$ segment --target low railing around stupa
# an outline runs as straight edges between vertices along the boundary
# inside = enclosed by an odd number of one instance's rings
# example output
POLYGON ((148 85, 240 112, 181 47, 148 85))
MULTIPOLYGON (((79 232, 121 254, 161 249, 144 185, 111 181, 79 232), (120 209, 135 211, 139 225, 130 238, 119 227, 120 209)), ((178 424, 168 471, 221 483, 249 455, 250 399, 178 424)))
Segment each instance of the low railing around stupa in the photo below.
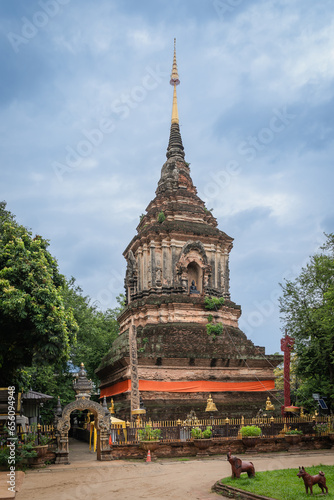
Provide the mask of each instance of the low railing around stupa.
POLYGON ((178 420, 176 421, 157 421, 139 422, 137 421, 120 424, 112 424, 111 436, 113 445, 122 444, 135 444, 139 442, 139 430, 144 429, 146 425, 150 425, 154 429, 160 429, 160 442, 187 441, 191 440, 191 432, 192 428, 197 427, 204 431, 209 425, 212 430, 212 439, 241 439, 241 434, 240 429, 245 426, 257 426, 261 428, 261 438, 284 436, 286 431, 293 429, 301 430, 304 435, 310 435, 325 436, 333 432, 334 422, 334 417, 305 416, 301 417, 285 418, 281 417, 277 418, 272 417, 264 418, 231 418, 196 420, 190 422, 178 420))

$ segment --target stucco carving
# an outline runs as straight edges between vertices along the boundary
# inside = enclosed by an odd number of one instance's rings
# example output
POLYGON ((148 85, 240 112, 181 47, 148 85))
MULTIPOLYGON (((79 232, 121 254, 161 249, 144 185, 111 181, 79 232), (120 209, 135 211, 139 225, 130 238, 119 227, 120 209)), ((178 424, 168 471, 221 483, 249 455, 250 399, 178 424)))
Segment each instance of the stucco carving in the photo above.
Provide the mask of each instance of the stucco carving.
POLYGON ((211 267, 208 263, 208 259, 203 244, 199 241, 189 241, 183 246, 175 269, 176 275, 182 287, 188 289, 191 282, 195 277, 196 286, 197 286, 201 292, 204 285, 204 288, 208 283, 211 270, 211 267), (192 263, 195 263, 201 271, 200 272, 197 277, 189 275, 189 268, 192 263))
POLYGON ((181 251, 180 259, 181 259, 183 255, 187 255, 191 250, 194 250, 200 254, 203 260, 203 264, 206 265, 208 264, 208 261, 206 253, 203 245, 200 241, 196 240, 198 241, 188 241, 183 247, 181 251))
POLYGON ((125 283, 126 297, 128 302, 130 301, 131 295, 137 292, 137 279, 138 275, 137 268, 137 262, 131 249, 130 249, 127 256, 127 263, 126 276, 124 281, 125 283))

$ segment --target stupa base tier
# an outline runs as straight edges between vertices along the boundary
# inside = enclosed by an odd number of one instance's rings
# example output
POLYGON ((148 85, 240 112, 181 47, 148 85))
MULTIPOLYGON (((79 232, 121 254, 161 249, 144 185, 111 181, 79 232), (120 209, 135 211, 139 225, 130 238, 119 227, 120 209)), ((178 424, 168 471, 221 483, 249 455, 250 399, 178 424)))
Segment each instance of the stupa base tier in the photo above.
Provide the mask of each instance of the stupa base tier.
MULTIPOLYGON (((183 422, 192 410, 194 411, 198 419, 221 418, 240 418, 245 415, 248 418, 255 417, 260 409, 265 408, 266 400, 268 396, 268 392, 254 392, 212 393, 212 397, 217 407, 217 411, 212 413, 205 411, 209 392, 193 393, 141 392, 141 400, 146 410, 146 420, 150 419, 155 421, 168 420, 174 421, 179 419, 183 422)), ((117 417, 126 420, 130 420, 130 393, 113 396, 117 417)), ((270 416, 274 412, 270 412, 270 416)))

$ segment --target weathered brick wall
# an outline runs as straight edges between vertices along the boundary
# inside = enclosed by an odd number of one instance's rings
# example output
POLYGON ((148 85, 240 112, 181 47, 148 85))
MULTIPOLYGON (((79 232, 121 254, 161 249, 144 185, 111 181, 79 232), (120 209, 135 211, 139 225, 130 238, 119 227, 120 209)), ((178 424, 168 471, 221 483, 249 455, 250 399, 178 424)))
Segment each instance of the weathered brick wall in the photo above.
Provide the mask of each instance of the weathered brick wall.
POLYGON ((239 329, 224 325, 224 331, 214 339, 208 335, 205 326, 197 323, 181 323, 176 323, 148 325, 144 327, 139 326, 137 329, 137 343, 139 350, 138 357, 156 357, 169 358, 174 357, 220 359, 226 359, 230 358, 241 359, 255 358, 265 361, 264 366, 268 364, 263 355, 263 349, 259 348, 246 338, 245 334, 239 329))
MULTIPOLYGON (((153 457, 163 458, 184 457, 193 457, 197 455, 198 451, 193 441, 183 442, 160 443, 157 449, 152 453, 153 457)), ((222 455, 222 460, 226 460, 227 451, 230 449, 233 455, 241 455, 246 452, 251 455, 252 450, 244 446, 241 439, 223 439, 219 440, 214 440, 207 451, 208 455, 222 455)), ((145 459, 148 453, 141 449, 139 445, 126 444, 124 445, 115 445, 111 447, 111 459, 117 459, 134 458, 145 459)), ((256 445, 253 453, 264 452, 280 452, 289 450, 289 444, 285 441, 284 437, 278 437, 274 438, 261 438, 256 445)), ((328 439, 312 438, 309 436, 304 436, 302 441, 299 446, 300 450, 330 449, 330 443, 328 439)))

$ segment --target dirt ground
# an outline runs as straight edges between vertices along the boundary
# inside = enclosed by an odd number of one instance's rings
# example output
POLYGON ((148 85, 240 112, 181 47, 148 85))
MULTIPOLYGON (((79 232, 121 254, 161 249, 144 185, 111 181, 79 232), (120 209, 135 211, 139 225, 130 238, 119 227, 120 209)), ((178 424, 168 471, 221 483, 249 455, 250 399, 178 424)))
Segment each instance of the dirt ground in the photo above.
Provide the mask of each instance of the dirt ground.
MULTIPOLYGON (((146 463, 142 461, 123 461, 97 462, 93 453, 89 453, 87 447, 84 443, 72 445, 70 457, 71 465, 52 465, 44 469, 27 471, 21 490, 16 495, 17 500, 131 500, 135 499, 156 500, 187 500, 191 499, 202 500, 216 500, 224 498, 211 492, 211 488, 218 479, 230 475, 231 469, 226 457, 222 456, 199 460, 192 459, 184 460, 160 459, 156 462, 146 463)), ((324 464, 334 465, 334 450, 323 450, 297 454, 287 453, 242 455, 242 459, 252 459, 256 470, 272 470, 284 468, 296 468, 300 465, 308 466, 324 464)))

